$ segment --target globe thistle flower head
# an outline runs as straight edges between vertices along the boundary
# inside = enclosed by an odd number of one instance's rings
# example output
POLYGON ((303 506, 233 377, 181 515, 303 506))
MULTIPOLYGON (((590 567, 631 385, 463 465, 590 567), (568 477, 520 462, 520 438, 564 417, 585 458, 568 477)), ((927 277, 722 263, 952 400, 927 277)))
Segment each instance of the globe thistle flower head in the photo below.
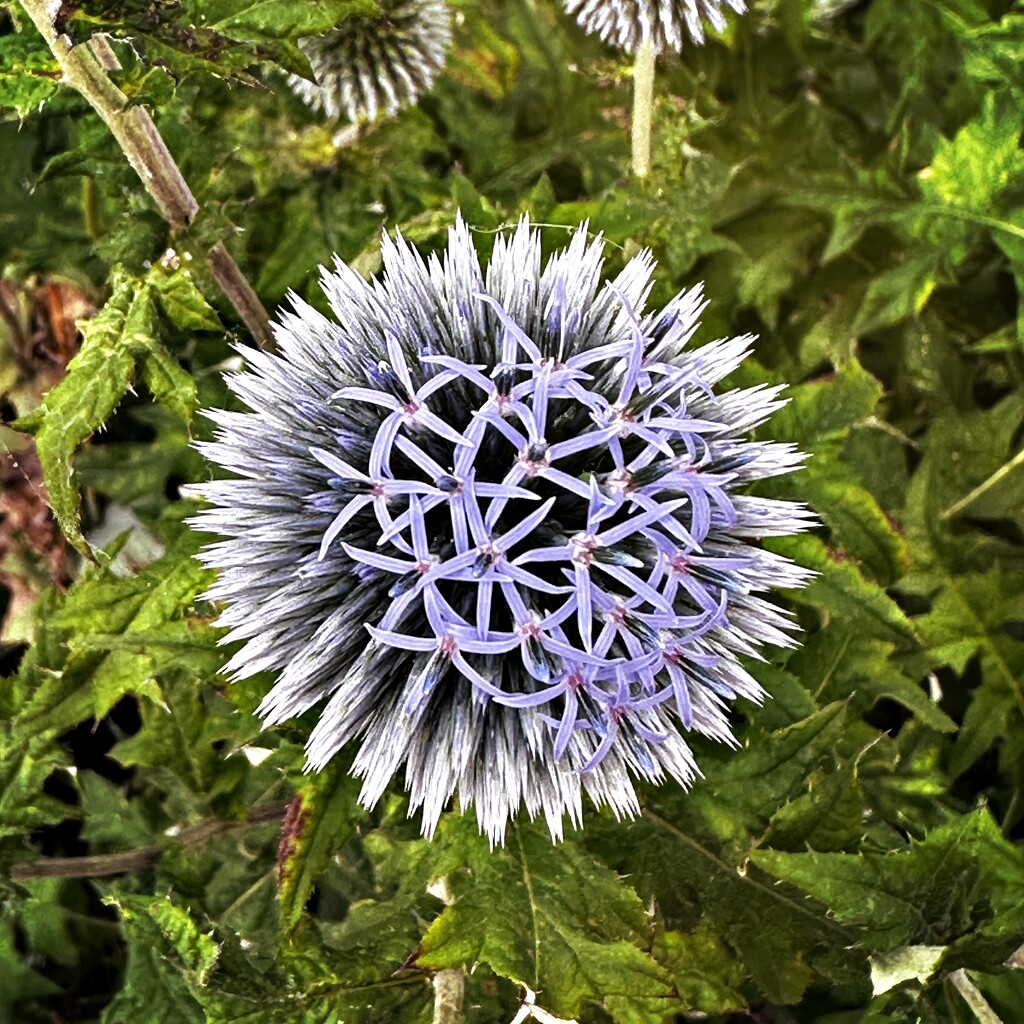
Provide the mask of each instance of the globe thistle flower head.
POLYGON ((738 696, 759 702, 764 692, 738 659, 765 644, 791 645, 792 624, 764 595, 768 588, 801 586, 810 574, 752 543, 757 537, 795 533, 813 524, 812 514, 798 504, 742 494, 748 482, 797 469, 803 458, 791 445, 748 440, 747 434, 781 405, 778 387, 713 390, 750 350, 749 335, 690 347, 704 303, 699 287, 679 294, 661 309, 645 311, 654 262, 646 251, 634 257, 614 279, 602 282, 602 240, 580 225, 567 247, 542 264, 539 236, 526 221, 498 239, 484 269, 469 231, 459 218, 442 256, 425 260, 399 236, 383 243, 383 276, 368 283, 339 261, 321 279, 334 316, 327 319, 296 296, 276 327, 280 355, 246 351, 249 366, 228 381, 249 412, 213 411, 216 439, 201 446, 209 459, 236 476, 200 486, 209 504, 192 525, 225 538, 206 547, 200 557, 220 574, 208 597, 224 603, 225 642, 244 641, 225 669, 235 679, 272 669, 280 675, 259 710, 270 725, 323 705, 308 744, 309 766, 320 769, 349 741, 361 741, 352 770, 364 779, 361 800, 373 805, 399 770, 428 834, 451 797, 475 808, 480 826, 497 843, 522 805, 532 817, 543 812, 554 838, 582 816, 582 793, 624 817, 639 812, 632 780, 692 782, 698 770, 686 737, 693 732, 731 743, 727 707, 738 696))
POLYGON ((451 38, 449 11, 444 0, 379 0, 380 11, 376 16, 350 15, 335 29, 323 35, 304 38, 298 44, 309 60, 316 80, 315 84, 297 76, 290 76, 290 86, 313 110, 322 110, 330 119, 345 116, 352 122, 376 120, 382 113, 393 117, 401 108, 415 103, 420 94, 428 90, 444 65, 451 38))
POLYGON ((597 35, 608 44, 632 53, 637 51, 644 42, 652 43, 656 52, 681 52, 687 37, 698 45, 704 43, 706 22, 719 32, 726 26, 723 5, 739 13, 745 12, 745 0, 563 0, 565 8, 588 33, 597 35))

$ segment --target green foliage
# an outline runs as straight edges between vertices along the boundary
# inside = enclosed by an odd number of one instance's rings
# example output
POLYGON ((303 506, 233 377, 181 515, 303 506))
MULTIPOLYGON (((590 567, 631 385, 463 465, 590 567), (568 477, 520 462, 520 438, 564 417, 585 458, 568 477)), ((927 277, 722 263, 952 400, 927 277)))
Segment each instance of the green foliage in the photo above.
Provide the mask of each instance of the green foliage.
POLYGON ((141 279, 114 269, 111 278, 111 296, 103 310, 93 319, 80 325, 83 336, 82 348, 68 366, 65 378, 47 394, 40 408, 13 425, 33 434, 48 486, 51 506, 65 535, 78 550, 91 558, 91 551, 80 530, 79 498, 70 461, 78 447, 104 425, 138 376, 157 401, 189 423, 196 405, 196 384, 160 342, 160 309, 173 325, 189 329, 217 327, 213 313, 188 279, 188 270, 167 271, 161 263, 141 279))
POLYGON ((369 0, 84 1, 60 6, 60 27, 79 43, 100 32, 118 39, 118 86, 151 113, 202 207, 194 226, 173 238, 104 126, 64 84, 57 63, 18 6, 0 4, 0 372, 6 419, 0 527, 0 617, 16 605, 35 638, 23 651, 13 630, 0 648, 0 1022, 432 1021, 436 971, 464 971, 466 1022, 508 1024, 523 1004, 585 1024, 776 1020, 788 1024, 964 1023, 987 1011, 1012 1024, 1024 1003, 1021 830, 1024 825, 1024 504, 1024 150, 1024 12, 1010 0, 766 1, 735 21, 727 36, 658 63, 653 173, 644 183, 628 179, 628 62, 574 26, 554 0, 457 0, 447 73, 419 106, 346 139, 289 94, 284 73, 309 74, 296 41, 378 7, 369 0), (201 254, 223 239, 268 308, 293 290, 322 307, 314 268, 336 253, 367 275, 379 269, 379 235, 396 227, 427 252, 440 246, 459 207, 485 253, 497 229, 529 211, 553 249, 582 218, 607 236, 610 271, 646 245, 659 261, 654 303, 701 279, 711 300, 698 340, 749 331, 761 335, 734 385, 788 383, 790 404, 760 431, 811 453, 803 472, 762 485, 763 494, 809 502, 822 524, 804 537, 769 543, 820 574, 808 589, 784 597, 802 629, 802 647, 749 665, 771 699, 734 712, 737 749, 694 743, 703 774, 688 794, 669 786, 643 791, 641 818, 624 823, 585 807, 584 827, 552 846, 544 823, 521 822, 496 851, 453 809, 431 841, 420 838, 397 791, 367 812, 343 758, 319 775, 302 774, 306 720, 261 735, 255 712, 269 679, 227 684, 218 674, 225 656, 186 518, 196 507, 182 487, 210 473, 191 445, 211 429, 197 410, 230 402, 221 379, 246 339, 201 254))
POLYGON ((466 819, 453 822, 443 837, 447 856, 457 849, 463 873, 451 876, 452 902, 423 935, 417 962, 427 968, 463 967, 485 962, 495 973, 545 995, 544 1005, 560 1016, 577 1016, 586 1001, 601 1004, 617 1022, 657 1020, 674 1011, 668 976, 651 957, 637 947, 647 929, 643 905, 617 875, 570 842, 553 847, 544 823, 517 828, 506 849, 494 851, 466 819))
POLYGON ((159 62, 177 76, 199 71, 237 79, 256 86, 259 82, 247 72, 256 63, 269 63, 309 77, 309 63, 294 44, 300 37, 324 33, 352 15, 373 16, 379 12, 374 0, 328 0, 314 4, 269 3, 259 0, 186 0, 167 4, 141 0, 128 0, 122 3, 109 0, 88 0, 63 6, 56 24, 76 42, 83 41, 97 31, 141 42, 150 60, 159 62))
POLYGON ((27 31, 0 36, 0 120, 6 120, 12 113, 20 119, 39 108, 56 92, 61 75, 58 64, 41 37, 27 31))

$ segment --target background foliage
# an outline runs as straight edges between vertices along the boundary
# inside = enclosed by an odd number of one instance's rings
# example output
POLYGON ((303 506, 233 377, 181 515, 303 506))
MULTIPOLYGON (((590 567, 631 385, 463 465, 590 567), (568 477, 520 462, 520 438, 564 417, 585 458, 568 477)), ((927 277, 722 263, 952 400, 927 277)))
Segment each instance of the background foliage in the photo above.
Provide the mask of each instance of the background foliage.
POLYGON ((443 81, 415 108, 343 145, 286 90, 283 73, 306 68, 294 41, 369 3, 250 0, 85 2, 60 9, 72 39, 114 33, 120 88, 151 111, 203 208, 189 232, 172 238, 100 120, 67 88, 44 42, 17 6, 0 4, 0 372, 4 411, 0 551, 3 674, 0 702, 0 1022, 430 1021, 433 970, 467 968, 466 1022, 509 1022, 529 987, 544 1010, 564 1018, 624 1024, 689 1020, 834 1024, 1018 1020, 1024 1003, 1024 683, 1022 424, 1024 420, 1024 7, 1005 0, 760 0, 724 36, 659 64, 653 173, 643 184, 628 179, 628 65, 565 19, 554 0, 456 0, 457 41, 443 81), (656 302, 701 279, 713 300, 700 337, 755 331, 761 340, 736 382, 788 381, 792 400, 769 429, 814 453, 806 471, 771 486, 818 509, 823 528, 778 546, 822 575, 794 601, 805 645, 755 668, 774 700, 737 711, 738 750, 697 743, 705 778, 687 795, 671 787, 645 792, 642 819, 624 824, 589 810, 587 828, 553 848, 544 828, 523 822, 497 852, 454 812, 431 844, 420 839, 399 792, 367 814, 341 764, 315 777, 301 774, 305 722, 262 735, 251 712, 268 680, 225 687, 219 650, 181 486, 209 472, 188 443, 210 429, 195 410, 227 401, 220 374, 247 340, 198 255, 223 238, 269 307, 294 289, 319 305, 314 268, 334 253, 372 273, 381 231, 397 226, 424 248, 438 247, 460 206, 485 253, 495 230, 528 210, 554 248, 581 218, 608 236, 613 266, 648 245, 660 261, 656 302))

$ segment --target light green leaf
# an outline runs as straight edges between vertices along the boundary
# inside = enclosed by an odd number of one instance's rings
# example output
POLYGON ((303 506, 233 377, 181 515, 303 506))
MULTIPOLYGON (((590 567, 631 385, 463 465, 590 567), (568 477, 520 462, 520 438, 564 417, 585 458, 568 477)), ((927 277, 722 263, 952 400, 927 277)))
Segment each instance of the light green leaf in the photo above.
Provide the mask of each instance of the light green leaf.
POLYGON ((924 195, 952 207, 963 207, 980 212, 1002 209, 1008 193, 1019 194, 1024 173, 1024 154, 1019 145, 1019 107, 1000 91, 990 90, 985 93, 980 117, 967 122, 951 140, 940 139, 931 167, 920 174, 924 195))
POLYGON ((89 718, 99 719, 126 694, 145 694, 156 701, 162 699, 156 677, 167 671, 185 666, 200 675, 211 673, 219 662, 214 648, 215 638, 205 624, 185 621, 185 614, 209 579, 209 573, 190 557, 196 545, 195 537, 185 532, 177 546, 132 578, 113 577, 106 570, 93 569, 71 588, 62 603, 47 616, 46 628, 63 637, 70 654, 58 667, 27 665, 23 669, 28 695, 13 721, 14 734, 24 741, 55 734, 89 718))
POLYGON ((38 33, 30 25, 21 32, 0 36, 0 121, 9 120, 12 114, 20 119, 40 109, 59 88, 62 73, 52 53, 38 33))
POLYGON ((934 972, 946 951, 946 946, 913 945, 901 947, 885 953, 880 953, 870 957, 872 985, 875 996, 884 993, 906 981, 913 980, 926 983, 934 972))

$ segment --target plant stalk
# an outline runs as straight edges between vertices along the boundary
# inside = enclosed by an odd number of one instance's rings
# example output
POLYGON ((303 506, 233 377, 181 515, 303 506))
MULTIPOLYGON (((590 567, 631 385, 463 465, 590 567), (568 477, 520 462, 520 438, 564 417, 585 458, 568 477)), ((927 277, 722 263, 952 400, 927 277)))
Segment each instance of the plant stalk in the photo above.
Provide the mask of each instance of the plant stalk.
POLYGON ((433 985, 435 994, 433 1024, 462 1024, 462 1009, 464 996, 465 976, 463 970, 455 968, 438 971, 433 978, 433 985))
MULTIPOLYGON (((43 858, 35 861, 16 863, 11 866, 10 876, 15 882, 43 878, 97 878, 137 872, 155 866, 163 857, 167 849, 167 845, 155 845, 116 853, 63 858, 43 858)), ((187 849, 201 845, 220 835, 244 827, 280 821, 285 813, 285 806, 275 805, 253 810, 244 821, 228 821, 214 818, 206 819, 178 831, 176 838, 182 848, 187 849)))
POLYGON ((656 52, 654 42, 648 38, 643 41, 637 51, 633 71, 633 98, 631 139, 632 147, 632 169, 635 176, 640 178, 646 177, 650 170, 651 140, 656 52))
MULTIPOLYGON (((164 219, 176 233, 187 229, 200 207, 148 112, 140 106, 131 106, 127 97, 110 79, 107 72, 120 66, 114 53, 103 36, 94 36, 88 44, 72 45, 68 37, 56 34, 51 5, 45 0, 20 0, 22 6, 49 45, 63 72, 65 82, 81 94, 108 127, 164 219)), ((267 314, 255 292, 222 243, 216 243, 208 254, 211 273, 261 349, 272 351, 275 346, 267 314)))

